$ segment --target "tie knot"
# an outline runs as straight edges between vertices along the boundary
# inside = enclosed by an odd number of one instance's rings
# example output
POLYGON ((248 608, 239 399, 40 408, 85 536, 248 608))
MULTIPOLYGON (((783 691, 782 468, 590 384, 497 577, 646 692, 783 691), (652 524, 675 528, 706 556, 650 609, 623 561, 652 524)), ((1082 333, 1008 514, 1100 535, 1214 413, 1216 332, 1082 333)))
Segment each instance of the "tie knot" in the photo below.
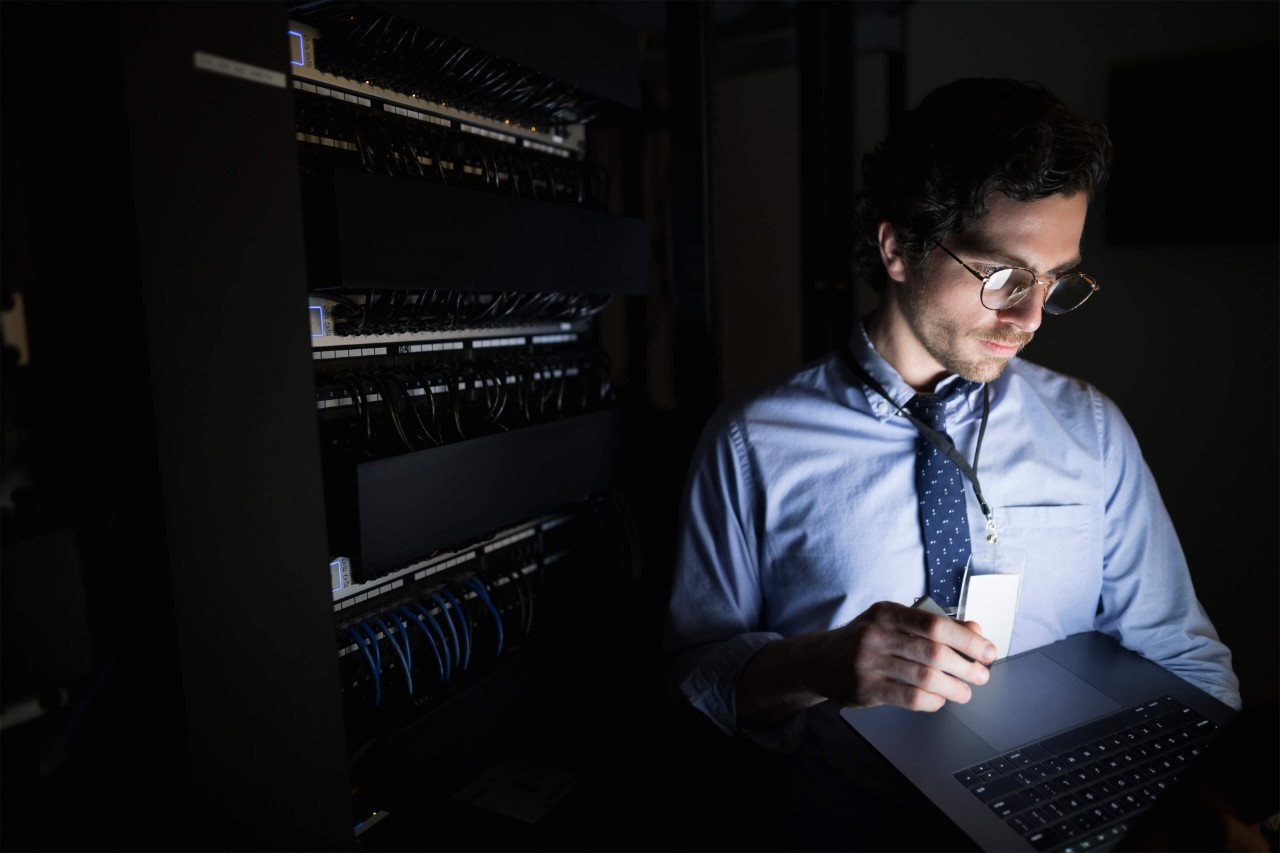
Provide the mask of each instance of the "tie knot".
POLYGON ((910 412, 932 428, 941 430, 945 421, 944 416, 946 395, 916 395, 909 400, 906 407, 910 412))

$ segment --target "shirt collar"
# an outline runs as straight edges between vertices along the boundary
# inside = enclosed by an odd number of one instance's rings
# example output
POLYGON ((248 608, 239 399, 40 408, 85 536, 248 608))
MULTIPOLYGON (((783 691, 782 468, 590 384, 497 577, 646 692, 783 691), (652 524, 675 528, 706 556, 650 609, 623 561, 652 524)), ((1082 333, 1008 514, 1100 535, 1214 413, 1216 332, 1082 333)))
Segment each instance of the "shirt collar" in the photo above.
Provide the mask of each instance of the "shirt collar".
MULTIPOLYGON (((848 348, 855 359, 883 388, 897 404, 904 405, 916 392, 876 350, 866 331, 865 320, 859 320, 850 338, 848 348)), ((940 382, 936 392, 947 394, 946 409, 948 418, 963 412, 974 414, 980 413, 982 383, 965 380, 956 374, 951 374, 940 382)), ((849 393, 864 395, 872 410, 879 419, 886 420, 897 415, 897 408, 874 390, 855 380, 849 393)))

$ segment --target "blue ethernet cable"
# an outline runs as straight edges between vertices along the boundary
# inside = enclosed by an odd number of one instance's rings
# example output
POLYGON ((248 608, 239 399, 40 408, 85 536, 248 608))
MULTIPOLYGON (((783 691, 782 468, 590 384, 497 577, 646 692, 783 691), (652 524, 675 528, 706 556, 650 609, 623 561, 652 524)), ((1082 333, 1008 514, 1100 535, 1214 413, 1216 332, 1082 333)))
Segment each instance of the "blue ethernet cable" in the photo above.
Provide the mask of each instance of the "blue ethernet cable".
POLYGON ((400 660, 404 668, 409 695, 413 695, 413 686, 411 669, 406 655, 399 642, 393 634, 389 626, 380 615, 375 614, 370 618, 381 628, 384 635, 389 641, 400 660))
POLYGON ((407 622, 396 612, 397 608, 393 608, 383 613, 396 629, 400 639, 401 647, 404 652, 408 669, 411 671, 414 663, 412 653, 411 640, 407 622))
POLYGON ((343 630, 354 639, 358 648, 362 651, 368 664, 374 679, 375 687, 375 705, 380 704, 380 676, 379 669, 375 667, 373 657, 366 645, 364 639, 357 631, 350 627, 347 627, 343 630))
POLYGON ((367 622, 359 622, 358 626, 367 636, 370 645, 372 649, 375 663, 380 677, 382 665, 380 646, 378 641, 376 632, 369 626, 367 622))
POLYGON ((455 665, 461 665, 461 647, 454 622, 454 615, 449 612, 449 607, 437 591, 430 592, 431 599, 437 604, 443 617, 447 622, 448 628, 453 640, 454 658, 455 665))
POLYGON ((442 657, 446 675, 446 679, 451 679, 452 669, 448 644, 443 631, 435 617, 422 605, 415 601, 412 606, 419 611, 434 632, 438 644, 443 651, 442 657))
POLYGON ((464 650, 462 664, 463 669, 468 669, 471 652, 471 637, 467 619, 461 603, 447 587, 442 587, 442 594, 451 604, 457 617, 457 621, 462 631, 463 636, 464 650))
POLYGON ((405 656, 407 665, 411 672, 413 665, 413 661, 411 644, 407 625, 394 609, 385 611, 383 615, 387 617, 388 623, 395 627, 400 640, 400 644, 405 656))
POLYGON ((442 657, 435 638, 421 617, 404 606, 395 608, 399 612, 408 616, 418 624, 426 637, 437 663, 439 684, 443 685, 448 680, 448 674, 446 668, 447 655, 442 657))
POLYGON ((496 645, 494 656, 497 657, 501 654, 503 645, 503 624, 501 616, 491 600, 483 583, 475 575, 463 580, 463 585, 475 591, 493 617, 496 629, 496 645))

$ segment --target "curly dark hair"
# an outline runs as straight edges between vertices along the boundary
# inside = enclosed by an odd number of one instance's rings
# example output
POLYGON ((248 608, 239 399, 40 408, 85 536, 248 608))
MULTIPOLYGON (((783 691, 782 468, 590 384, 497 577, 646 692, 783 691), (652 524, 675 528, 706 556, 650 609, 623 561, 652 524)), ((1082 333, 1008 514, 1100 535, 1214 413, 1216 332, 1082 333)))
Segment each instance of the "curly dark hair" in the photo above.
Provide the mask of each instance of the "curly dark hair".
POLYGON ((855 258, 872 287, 881 291, 887 282, 875 235, 880 221, 891 222, 908 265, 918 265, 937 241, 985 214, 991 193, 1000 192, 1017 201, 1032 201, 1060 193, 1093 195, 1104 185, 1111 167, 1112 147, 1106 127, 1080 116, 1041 83, 997 78, 964 78, 931 91, 862 161, 861 185, 855 213, 855 258))

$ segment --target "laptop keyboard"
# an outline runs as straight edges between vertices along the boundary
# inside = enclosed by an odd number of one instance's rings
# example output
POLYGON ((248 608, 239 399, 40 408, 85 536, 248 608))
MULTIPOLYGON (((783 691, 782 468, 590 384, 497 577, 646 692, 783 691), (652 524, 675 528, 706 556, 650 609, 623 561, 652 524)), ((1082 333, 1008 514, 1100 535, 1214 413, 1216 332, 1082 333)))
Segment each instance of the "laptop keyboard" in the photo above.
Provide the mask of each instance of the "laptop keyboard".
POLYGON ((1016 749, 959 772, 954 776, 1038 851, 1084 851, 1111 847, 1205 749, 1218 726, 1175 698, 1163 697, 1016 749))

